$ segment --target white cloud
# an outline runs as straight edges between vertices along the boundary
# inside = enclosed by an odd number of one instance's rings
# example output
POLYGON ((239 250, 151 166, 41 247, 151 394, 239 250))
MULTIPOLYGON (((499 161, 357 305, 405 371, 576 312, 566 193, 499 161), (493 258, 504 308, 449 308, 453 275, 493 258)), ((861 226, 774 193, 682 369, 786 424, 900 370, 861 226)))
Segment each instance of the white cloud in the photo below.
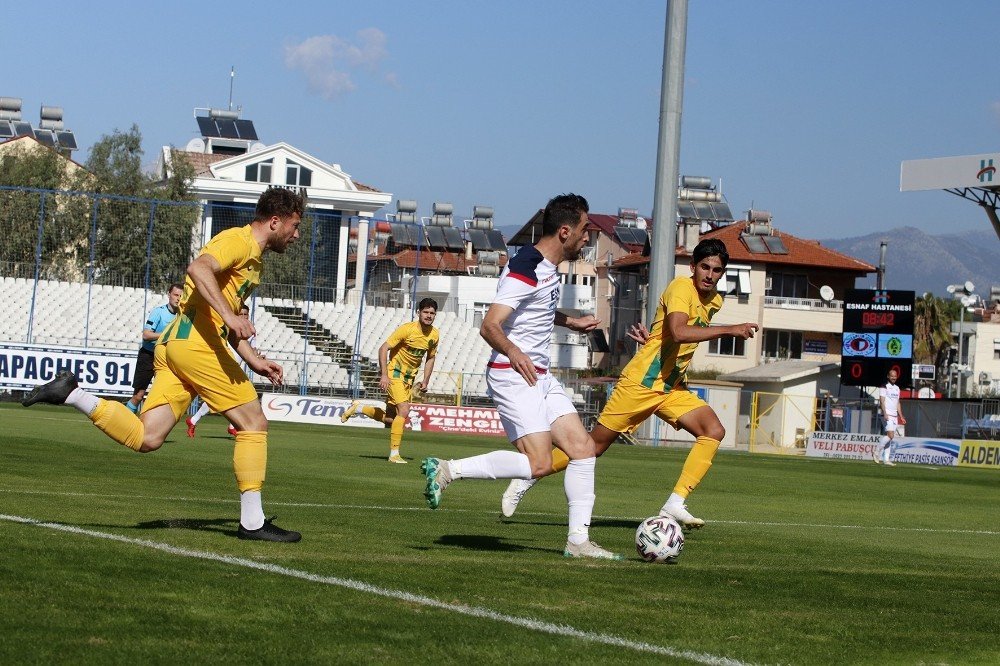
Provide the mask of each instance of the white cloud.
POLYGON ((387 57, 385 34, 376 28, 365 28, 356 34, 354 41, 349 41, 335 35, 322 35, 310 37, 299 43, 285 46, 285 64, 288 68, 301 71, 305 76, 310 90, 328 99, 356 90, 357 86, 352 77, 352 71, 361 68, 373 73, 377 71, 380 63, 387 57))

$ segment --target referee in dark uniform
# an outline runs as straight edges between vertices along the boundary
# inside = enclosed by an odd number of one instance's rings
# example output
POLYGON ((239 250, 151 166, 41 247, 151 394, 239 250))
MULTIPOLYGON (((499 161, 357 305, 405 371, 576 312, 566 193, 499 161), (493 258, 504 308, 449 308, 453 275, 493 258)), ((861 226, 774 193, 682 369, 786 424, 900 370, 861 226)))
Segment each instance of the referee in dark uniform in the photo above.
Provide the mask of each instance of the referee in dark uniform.
POLYGON ((126 406, 134 413, 138 413, 143 398, 154 374, 153 366, 154 354, 154 349, 161 332, 173 321, 178 311, 183 290, 183 286, 178 283, 172 283, 168 290, 168 303, 155 308, 150 312, 142 332, 142 344, 137 356, 136 367, 132 386, 134 390, 133 396, 126 402, 126 406))

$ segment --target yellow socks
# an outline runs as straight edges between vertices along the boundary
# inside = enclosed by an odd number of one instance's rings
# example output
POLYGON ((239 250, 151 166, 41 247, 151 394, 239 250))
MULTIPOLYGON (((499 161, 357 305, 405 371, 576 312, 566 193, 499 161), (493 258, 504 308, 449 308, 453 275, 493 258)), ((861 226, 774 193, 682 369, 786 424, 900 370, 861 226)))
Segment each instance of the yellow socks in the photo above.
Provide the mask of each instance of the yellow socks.
POLYGON ((122 403, 110 400, 98 399, 98 405, 89 416, 93 423, 103 432, 117 442, 135 451, 139 451, 144 439, 144 425, 137 415, 132 412, 122 403))
POLYGON ((391 456, 398 456, 405 425, 405 419, 401 416, 397 415, 392 422, 390 432, 390 440, 391 456))
POLYGON ((552 451, 552 473, 557 473, 567 469, 569 462, 569 457, 560 449, 554 447, 552 451))
POLYGON ((705 437, 698 437, 686 460, 677 483, 674 488, 674 492, 685 498, 693 491, 704 477, 711 466, 715 454, 720 444, 720 441, 705 437))
POLYGON ((377 421, 384 421, 385 417, 385 411, 382 409, 374 406, 364 405, 359 410, 366 416, 377 421))
POLYGON ((260 491, 265 479, 267 456, 267 431, 239 431, 236 436, 233 460, 234 471, 240 493, 250 491, 260 491))

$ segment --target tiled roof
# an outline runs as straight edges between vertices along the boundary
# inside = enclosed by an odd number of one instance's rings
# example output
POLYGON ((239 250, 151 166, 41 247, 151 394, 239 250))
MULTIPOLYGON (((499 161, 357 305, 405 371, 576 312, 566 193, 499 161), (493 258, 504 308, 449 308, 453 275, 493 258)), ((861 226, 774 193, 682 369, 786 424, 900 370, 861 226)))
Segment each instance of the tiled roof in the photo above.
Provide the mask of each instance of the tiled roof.
MULTIPOLYGON (((788 250, 788 254, 751 253, 740 237, 748 223, 742 221, 702 234, 699 239, 716 238, 724 242, 730 255, 730 262, 741 263, 755 262, 775 266, 784 265, 839 270, 865 274, 874 272, 877 268, 865 262, 823 246, 817 241, 802 239, 787 233, 775 230, 774 235, 780 237, 788 250)), ((613 267, 620 268, 640 265, 648 262, 650 258, 632 254, 621 258, 614 262, 613 267)), ((675 254, 680 257, 689 257, 691 253, 682 247, 678 247, 675 254)))
POLYGON ((352 181, 358 190, 362 191, 377 192, 381 192, 381 190, 369 185, 360 182, 352 179, 352 181))
MULTIPOLYGON (((467 273, 467 267, 479 265, 475 257, 467 260, 464 254, 423 250, 419 254, 419 269, 424 270, 434 270, 458 273, 467 273)), ((368 256, 367 262, 394 261, 400 268, 417 268, 418 254, 415 250, 409 249, 393 255, 368 256)), ((501 268, 506 264, 507 256, 501 253, 499 264, 501 268)), ((356 261, 356 255, 348 256, 348 262, 356 261)))
MULTIPOLYGON (((780 237, 789 251, 787 255, 751 253, 740 238, 740 234, 747 226, 748 222, 742 221, 702 234, 701 239, 718 238, 724 242, 730 254, 730 260, 734 262, 760 262, 777 265, 794 265, 850 271, 867 274, 876 271, 875 267, 865 262, 823 246, 818 241, 802 239, 787 233, 775 230, 774 235, 780 237)), ((678 248, 678 255, 690 255, 684 248, 678 248)))
POLYGON ((173 157, 181 156, 186 159, 191 164, 195 171, 196 176, 203 176, 210 175, 210 168, 211 164, 233 157, 233 155, 217 154, 193 152, 174 149, 172 152, 173 157))

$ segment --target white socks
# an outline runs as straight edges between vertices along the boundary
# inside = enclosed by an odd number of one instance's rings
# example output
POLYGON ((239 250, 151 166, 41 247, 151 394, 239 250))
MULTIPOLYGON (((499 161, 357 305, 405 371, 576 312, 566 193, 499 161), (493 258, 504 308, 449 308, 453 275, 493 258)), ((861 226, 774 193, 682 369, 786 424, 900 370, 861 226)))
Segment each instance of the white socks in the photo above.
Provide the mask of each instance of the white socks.
POLYGON ((69 395, 66 399, 64 404, 73 406, 89 417, 97 407, 99 403, 99 398, 77 387, 69 395))
POLYGON ((194 415, 190 417, 191 424, 197 424, 200 419, 210 411, 208 404, 202 401, 200 406, 194 415))
POLYGON ((568 540, 575 545, 583 544, 589 540, 589 528, 595 499, 594 486, 596 462, 596 456, 584 459, 570 460, 564 476, 564 486, 569 508, 569 531, 568 540))
POLYGON ((683 507, 685 503, 685 498, 675 492, 673 492, 663 506, 661 510, 661 515, 663 515, 663 512, 669 512, 667 508, 674 506, 683 507))
POLYGON ((893 439, 886 436, 881 437, 882 451, 882 456, 883 462, 887 462, 891 460, 892 445, 893 439))
POLYGON ((448 461, 453 479, 465 478, 480 479, 511 479, 515 478, 528 479, 532 477, 530 461, 526 455, 518 452, 497 450, 489 453, 462 459, 448 461))
POLYGON ((263 527, 265 518, 262 508, 261 495, 260 491, 247 491, 240 494, 241 509, 240 524, 247 530, 256 530, 263 527))

